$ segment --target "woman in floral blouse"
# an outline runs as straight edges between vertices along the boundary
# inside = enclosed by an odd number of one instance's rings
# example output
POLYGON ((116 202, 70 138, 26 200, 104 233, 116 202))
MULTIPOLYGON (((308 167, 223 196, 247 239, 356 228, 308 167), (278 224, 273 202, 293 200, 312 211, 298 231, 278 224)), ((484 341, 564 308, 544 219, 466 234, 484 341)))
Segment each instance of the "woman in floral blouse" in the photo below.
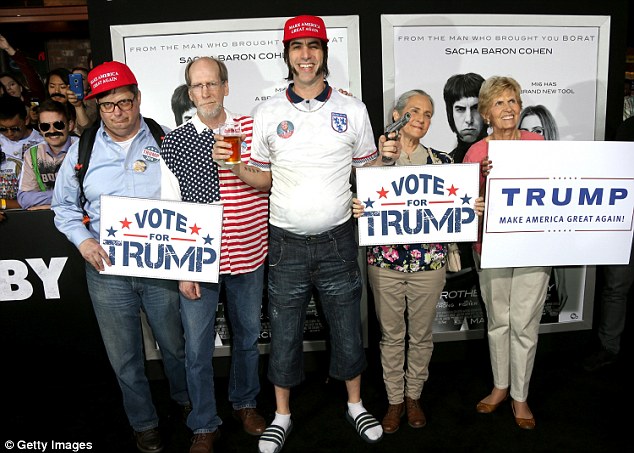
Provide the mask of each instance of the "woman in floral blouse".
MULTIPOLYGON (((445 284, 447 244, 434 243, 430 244, 386 245, 367 247, 368 276, 374 298, 376 312, 382 334, 380 345, 383 376, 389 402, 388 410, 382 421, 383 431, 388 434, 396 432, 399 428, 402 416, 407 413, 408 424, 413 428, 421 428, 426 425, 426 419, 419 402, 423 386, 429 375, 428 368, 433 348, 432 327, 436 312, 436 306, 445 284)), ((401 154, 395 165, 420 165, 438 163, 453 163, 448 154, 423 146, 420 141, 428 131, 434 111, 433 101, 429 95, 421 90, 410 90, 400 96, 393 110, 393 117, 396 121, 409 111, 411 119, 400 131, 401 154)), ((357 218, 363 214, 364 206, 356 197, 353 201, 353 214, 357 218)))

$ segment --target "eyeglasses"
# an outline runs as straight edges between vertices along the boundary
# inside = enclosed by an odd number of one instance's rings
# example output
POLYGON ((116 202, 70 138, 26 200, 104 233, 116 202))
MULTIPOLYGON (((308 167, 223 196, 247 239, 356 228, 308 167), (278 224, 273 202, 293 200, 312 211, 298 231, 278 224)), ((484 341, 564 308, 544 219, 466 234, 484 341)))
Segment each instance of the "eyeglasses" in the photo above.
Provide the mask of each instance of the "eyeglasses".
POLYGON ((200 93, 202 92, 204 88, 206 88, 210 90, 216 90, 220 88, 224 83, 223 81, 211 81, 213 82, 194 84, 195 85, 190 85, 189 88, 193 91, 200 93))
POLYGON ((47 132, 51 127, 51 126, 55 128, 57 130, 64 130, 66 126, 66 123, 62 121, 56 121, 52 123, 39 123, 39 129, 43 132, 47 132))
POLYGON ((106 113, 110 113, 114 112, 116 106, 122 111, 128 111, 132 109, 134 101, 134 98, 130 99, 123 99, 117 102, 108 102, 98 103, 101 112, 106 113))
POLYGON ((0 133, 6 133, 10 131, 13 132, 20 132, 22 129, 23 128, 19 126, 16 126, 12 127, 0 127, 0 133))

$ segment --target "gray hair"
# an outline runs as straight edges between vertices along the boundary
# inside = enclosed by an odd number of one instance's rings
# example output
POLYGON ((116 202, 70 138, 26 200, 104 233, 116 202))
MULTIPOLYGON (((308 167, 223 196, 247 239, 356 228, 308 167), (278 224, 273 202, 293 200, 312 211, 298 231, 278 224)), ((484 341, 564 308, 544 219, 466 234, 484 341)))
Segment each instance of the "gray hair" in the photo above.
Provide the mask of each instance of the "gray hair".
POLYGON ((422 90, 418 89, 414 89, 405 92, 399 96, 394 106, 393 110, 402 115, 404 109, 408 102, 411 97, 415 96, 420 95, 424 96, 428 98, 431 104, 432 108, 432 116, 435 110, 433 98, 429 94, 422 90))
POLYGON ((217 63, 219 71, 220 82, 224 83, 228 81, 228 71, 226 65, 221 61, 216 58, 207 56, 196 58, 189 61, 185 69, 185 73, 186 85, 189 86, 191 85, 191 81, 189 72, 191 67, 196 61, 203 60, 213 61, 217 63))

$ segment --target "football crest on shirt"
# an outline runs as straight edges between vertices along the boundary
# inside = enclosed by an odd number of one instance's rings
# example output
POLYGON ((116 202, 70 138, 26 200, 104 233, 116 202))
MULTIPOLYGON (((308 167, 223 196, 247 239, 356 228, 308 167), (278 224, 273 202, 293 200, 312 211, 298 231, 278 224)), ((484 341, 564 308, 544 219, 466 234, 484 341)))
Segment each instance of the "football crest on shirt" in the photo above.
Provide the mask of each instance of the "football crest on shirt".
POLYGON ((342 133, 347 131, 348 125, 348 119, 346 114, 331 112, 331 125, 333 129, 337 132, 342 133))
POLYGON ((284 139, 289 138, 293 135, 294 131, 294 125, 292 122, 287 120, 282 120, 278 125, 276 129, 276 132, 279 137, 284 139))

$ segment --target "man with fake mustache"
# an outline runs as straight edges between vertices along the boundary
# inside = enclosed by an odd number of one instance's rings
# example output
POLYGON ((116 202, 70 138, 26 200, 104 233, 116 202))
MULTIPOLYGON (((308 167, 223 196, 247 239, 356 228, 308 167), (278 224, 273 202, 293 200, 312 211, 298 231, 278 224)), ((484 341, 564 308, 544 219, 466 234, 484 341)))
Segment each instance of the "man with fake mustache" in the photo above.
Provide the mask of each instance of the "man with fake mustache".
POLYGON ((50 99, 66 104, 68 100, 66 94, 68 87, 68 77, 71 72, 64 68, 57 68, 52 70, 47 74, 45 86, 50 99))
POLYGON ((57 68, 52 70, 47 74, 45 86, 47 91, 48 98, 66 105, 68 109, 69 117, 73 121, 74 125, 70 132, 80 136, 84 129, 92 124, 96 119, 96 109, 89 109, 83 100, 78 100, 70 89, 69 82, 69 76, 71 72, 65 68, 57 68), (94 110, 91 114, 88 110, 94 110))
POLYGON ((17 198, 18 202, 23 209, 33 210, 50 208, 56 176, 69 148, 79 138, 71 135, 70 131, 74 128, 74 122, 70 117, 67 106, 50 98, 41 103, 39 109, 39 121, 37 126, 45 141, 26 150, 24 154, 24 159, 17 198))

